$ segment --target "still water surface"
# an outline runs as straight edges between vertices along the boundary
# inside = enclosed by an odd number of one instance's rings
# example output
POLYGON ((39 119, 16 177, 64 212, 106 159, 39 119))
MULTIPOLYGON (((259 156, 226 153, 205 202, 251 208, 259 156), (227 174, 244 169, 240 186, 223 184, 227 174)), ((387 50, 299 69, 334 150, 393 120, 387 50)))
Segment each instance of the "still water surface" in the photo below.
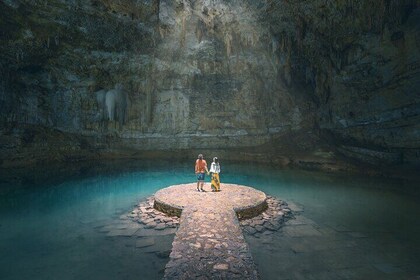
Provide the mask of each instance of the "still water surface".
MULTIPOLYGON (((0 192, 0 279, 161 279, 168 257, 160 253, 170 250, 172 236, 156 237, 156 249, 137 248, 132 237, 110 237, 97 229, 103 226, 114 223, 122 214, 129 213, 138 202, 145 199, 161 188, 175 184, 195 181, 192 164, 177 163, 168 167, 168 163, 133 162, 110 162, 100 169, 84 164, 76 174, 74 166, 55 171, 53 167, 27 172, 22 183, 2 178, 0 192)), ((281 170, 267 166, 247 164, 226 164, 222 165, 222 182, 249 185, 291 203, 297 207, 295 224, 289 223, 280 231, 268 236, 247 237, 254 259, 258 266, 262 279, 373 279, 406 279, 420 275, 420 224, 419 220, 420 206, 419 192, 416 184, 399 181, 291 170, 281 170)))

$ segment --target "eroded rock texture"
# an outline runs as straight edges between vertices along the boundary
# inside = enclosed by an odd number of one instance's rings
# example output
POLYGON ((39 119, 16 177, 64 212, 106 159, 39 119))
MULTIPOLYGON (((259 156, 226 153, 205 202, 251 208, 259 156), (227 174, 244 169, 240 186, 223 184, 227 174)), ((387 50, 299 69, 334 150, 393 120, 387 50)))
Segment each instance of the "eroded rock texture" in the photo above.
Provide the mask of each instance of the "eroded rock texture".
POLYGON ((419 123, 419 35, 420 13, 418 1, 390 1, 291 1, 287 4, 282 1, 275 2, 268 13, 270 15, 275 38, 292 56, 292 80, 299 80, 311 85, 317 105, 318 125, 344 144, 340 149, 344 153, 364 160, 393 162, 418 161, 419 157, 420 136, 419 123))
POLYGON ((279 1, 163 0, 121 1, 99 0, 84 1, 44 0, 33 1, 3 0, 0 4, 0 90, 1 156, 4 166, 27 160, 29 155, 34 158, 82 158, 108 154, 116 156, 136 156, 145 151, 196 149, 225 150, 242 148, 242 157, 252 160, 265 159, 288 164, 303 156, 317 156, 329 161, 341 154, 367 162, 418 163, 420 142, 419 117, 419 27, 420 9, 417 1, 382 0, 378 1, 279 1))

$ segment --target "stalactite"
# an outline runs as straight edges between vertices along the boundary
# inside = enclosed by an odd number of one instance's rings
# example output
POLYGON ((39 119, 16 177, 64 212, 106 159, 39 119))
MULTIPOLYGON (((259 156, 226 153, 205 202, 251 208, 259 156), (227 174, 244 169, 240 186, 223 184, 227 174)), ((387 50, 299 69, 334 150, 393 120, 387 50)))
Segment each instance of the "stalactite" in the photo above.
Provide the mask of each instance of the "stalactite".
POLYGON ((384 25, 385 20, 386 6, 385 0, 381 0, 383 1, 380 1, 380 6, 378 15, 379 17, 379 24, 380 22, 379 30, 381 33, 382 35, 383 31, 384 25))
POLYGON ((154 0, 153 4, 154 10, 154 12, 157 17, 157 24, 159 24, 160 20, 160 0, 154 0))
POLYGON ((203 35, 203 27, 202 29, 203 24, 201 20, 199 20, 199 21, 196 28, 195 33, 197 39, 199 43, 201 43, 203 35))
POLYGON ((289 87, 291 84, 292 79, 291 72, 291 65, 290 56, 287 56, 286 62, 284 68, 284 78, 286 82, 286 83, 289 87))
POLYGON ((400 19, 399 14, 400 16, 400 12, 399 5, 400 7, 400 2, 395 0, 390 0, 389 5, 388 14, 389 12, 390 21, 394 24, 400 24, 400 19))
POLYGON ((98 111, 99 109, 101 112, 101 121, 105 121, 107 118, 107 114, 105 106, 105 102, 106 90, 102 89, 103 90, 100 90, 95 93, 96 97, 98 111))
POLYGON ((186 14, 184 10, 182 17, 181 26, 181 31, 180 46, 183 47, 185 46, 186 34, 186 14))
POLYGON ((165 33, 165 28, 161 26, 159 26, 159 33, 162 39, 165 37, 166 31, 165 33))
POLYGON ((254 47, 256 46, 258 41, 259 41, 259 37, 257 33, 258 32, 252 32, 252 46, 254 47))
POLYGON ((231 34, 229 33, 231 32, 227 32, 225 35, 224 42, 225 40, 226 51, 228 58, 231 54, 232 48, 232 39, 233 39, 231 34))
POLYGON ((304 25, 303 21, 300 17, 299 20, 297 22, 297 29, 296 34, 297 44, 298 50, 302 50, 303 49, 303 45, 302 40, 303 42, 304 25))
POLYGON ((146 111, 145 116, 146 116, 145 120, 147 124, 150 124, 152 121, 152 94, 151 90, 148 90, 146 93, 146 111))
POLYGON ((122 84, 116 84, 115 88, 107 91, 105 90, 100 90, 96 92, 96 98, 98 109, 101 109, 101 118, 102 122, 109 121, 113 122, 117 120, 121 128, 126 122, 127 116, 130 102, 128 96, 123 87, 122 84))
POLYGON ((286 36, 282 36, 281 41, 282 42, 281 45, 281 52, 285 52, 286 45, 287 41, 287 37, 286 36))
POLYGON ((153 76, 154 70, 150 71, 150 78, 147 79, 145 83, 145 88, 146 98, 145 102, 146 106, 145 111, 145 120, 146 124, 150 124, 152 122, 153 102, 154 83, 154 74, 153 76))
POLYGON ((24 58, 24 51, 21 49, 17 49, 16 52, 16 59, 17 63, 23 62, 24 58))
POLYGON ((277 39, 273 36, 271 39, 271 43, 272 51, 273 54, 277 51, 279 47, 279 43, 277 39))

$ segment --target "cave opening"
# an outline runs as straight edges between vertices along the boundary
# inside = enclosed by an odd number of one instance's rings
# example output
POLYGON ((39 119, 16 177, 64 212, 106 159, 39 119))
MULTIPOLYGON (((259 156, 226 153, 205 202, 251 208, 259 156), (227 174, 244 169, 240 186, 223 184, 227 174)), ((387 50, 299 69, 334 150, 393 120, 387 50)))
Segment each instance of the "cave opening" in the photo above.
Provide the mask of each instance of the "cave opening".
MULTIPOLYGON (((257 273, 250 270, 249 279, 401 279, 418 277, 420 225, 416 218, 420 206, 418 189, 420 160, 419 36, 420 8, 416 0, 312 1, 228 0, 26 1, 0 0, 0 273, 7 279, 45 278, 74 279, 130 279, 142 274, 147 279, 165 278, 165 266, 177 259, 171 245, 183 221, 154 211, 153 194, 161 188, 196 181, 193 166, 198 154, 204 154, 210 167, 212 157, 221 160, 221 184, 237 184, 253 187, 267 194, 267 210, 255 218, 234 221, 242 231, 249 251, 244 258, 253 257, 257 273)), ((241 270, 234 256, 228 256, 229 261, 198 265, 203 277, 221 276, 241 270)), ((190 250, 206 250, 206 244, 195 241, 190 250)), ((222 240, 214 252, 234 241, 222 240)), ((205 183, 210 193, 211 175, 205 183)))

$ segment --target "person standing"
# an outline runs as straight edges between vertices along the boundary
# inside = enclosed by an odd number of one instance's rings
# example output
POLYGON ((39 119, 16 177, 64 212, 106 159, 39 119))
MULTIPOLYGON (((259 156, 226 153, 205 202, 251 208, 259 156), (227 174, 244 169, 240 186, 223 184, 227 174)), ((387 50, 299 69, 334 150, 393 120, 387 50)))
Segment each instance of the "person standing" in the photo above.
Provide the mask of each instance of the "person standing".
POLYGON ((205 172, 208 173, 209 173, 208 169, 207 168, 207 164, 205 160, 204 159, 202 154, 199 154, 195 164, 195 172, 197 176, 197 190, 205 192, 205 191, 203 188, 205 177, 205 172))
POLYGON ((211 167, 209 172, 211 173, 211 183, 212 191, 216 191, 216 192, 220 191, 220 179, 219 175, 220 171, 220 166, 219 161, 217 157, 214 157, 212 162, 211 167))

